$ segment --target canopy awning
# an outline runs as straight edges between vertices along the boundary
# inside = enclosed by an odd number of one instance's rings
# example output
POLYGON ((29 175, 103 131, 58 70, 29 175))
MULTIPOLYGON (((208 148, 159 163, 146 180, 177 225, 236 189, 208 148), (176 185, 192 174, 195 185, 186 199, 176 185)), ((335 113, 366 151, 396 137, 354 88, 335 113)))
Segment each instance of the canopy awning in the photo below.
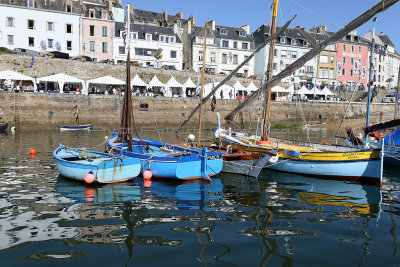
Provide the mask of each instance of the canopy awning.
POLYGON ((85 81, 72 76, 61 73, 53 75, 52 75, 39 78, 38 79, 39 82, 57 82, 59 85, 60 90, 61 94, 63 92, 63 88, 65 83, 74 84, 81 84, 83 90, 84 89, 85 89, 86 92, 85 93, 87 94, 87 88, 85 88, 84 87, 85 81))
POLYGON ((131 86, 144 87, 148 86, 148 84, 141 80, 141 78, 136 74, 134 78, 131 81, 131 86))
POLYGON ((183 86, 187 88, 195 88, 197 87, 193 82, 190 77, 188 79, 183 86))
POLYGON ((310 90, 309 90, 303 85, 300 90, 294 92, 294 94, 301 95, 309 95, 314 93, 310 92, 310 90))
POLYGON ((271 92, 278 93, 289 93, 289 90, 286 89, 280 86, 274 86, 271 91, 271 92))
MULTIPOLYGON (((231 90, 233 94, 234 91, 234 88, 228 85, 224 84, 215 92, 216 98, 229 98, 229 93, 231 90)), ((211 83, 204 85, 204 94, 207 95, 220 83, 218 82, 213 82, 215 83, 211 83)))
POLYGON ((248 91, 251 92, 256 91, 260 88, 257 88, 255 84, 253 82, 253 80, 247 88, 248 91))
POLYGON ((332 96, 336 95, 333 93, 325 86, 321 92, 321 94, 325 95, 326 96, 332 96))
POLYGON ((155 75, 149 83, 149 86, 152 87, 163 87, 166 85, 164 84, 160 81, 156 75, 155 75))
POLYGON ((177 83, 176 79, 172 76, 170 80, 167 82, 166 86, 172 88, 178 88, 183 86, 178 82, 177 83))
POLYGON ((89 81, 88 79, 87 84, 98 84, 115 85, 125 85, 125 81, 120 80, 111 76, 105 76, 90 80, 89 81))
POLYGON ((324 95, 320 89, 318 89, 315 85, 310 91, 311 94, 316 95, 324 95))
POLYGON ((16 80, 29 81, 33 81, 34 83, 34 78, 24 75, 20 73, 9 70, 5 70, 0 72, 0 79, 9 80, 16 80))
POLYGON ((238 80, 233 86, 233 88, 237 91, 248 91, 248 89, 242 85, 238 80))

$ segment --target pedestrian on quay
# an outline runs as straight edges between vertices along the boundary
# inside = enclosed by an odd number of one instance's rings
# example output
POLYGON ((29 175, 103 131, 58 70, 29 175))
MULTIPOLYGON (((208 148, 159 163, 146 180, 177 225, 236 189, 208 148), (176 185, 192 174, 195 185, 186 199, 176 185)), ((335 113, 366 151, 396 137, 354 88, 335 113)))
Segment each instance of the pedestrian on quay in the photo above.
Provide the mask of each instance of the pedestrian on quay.
POLYGON ((231 100, 233 95, 232 89, 229 93, 229 96, 231 100))
POLYGON ((216 100, 215 93, 212 98, 211 104, 211 108, 212 112, 214 112, 216 104, 216 100))
POLYGON ((223 92, 221 88, 220 95, 221 99, 223 99, 223 92))

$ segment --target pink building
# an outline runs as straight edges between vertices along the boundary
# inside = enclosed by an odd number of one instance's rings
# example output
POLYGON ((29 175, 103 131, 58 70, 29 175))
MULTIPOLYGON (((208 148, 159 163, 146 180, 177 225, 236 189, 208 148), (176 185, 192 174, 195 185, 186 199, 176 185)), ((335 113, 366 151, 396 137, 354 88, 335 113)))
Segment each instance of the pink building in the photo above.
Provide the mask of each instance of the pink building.
POLYGON ((366 40, 361 37, 356 35, 355 32, 352 32, 337 42, 337 76, 338 84, 348 88, 354 88, 359 81, 358 87, 362 87, 366 89, 368 84, 369 78, 369 69, 368 48, 369 44, 366 40))

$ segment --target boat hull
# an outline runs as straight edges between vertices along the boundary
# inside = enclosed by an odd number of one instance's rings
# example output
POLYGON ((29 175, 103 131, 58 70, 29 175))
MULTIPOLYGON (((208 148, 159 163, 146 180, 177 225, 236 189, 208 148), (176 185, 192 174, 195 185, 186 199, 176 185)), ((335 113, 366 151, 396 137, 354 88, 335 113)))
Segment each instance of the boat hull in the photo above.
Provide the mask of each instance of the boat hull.
POLYGON ((0 132, 5 132, 8 126, 8 123, 0 123, 0 132))
POLYGON ((91 171, 95 177, 95 182, 102 183, 113 183, 126 181, 139 175, 140 171, 140 163, 138 159, 117 157, 118 156, 97 152, 89 151, 89 153, 93 153, 101 157, 91 160, 83 159, 79 159, 80 150, 67 151, 70 148, 60 147, 54 151, 54 157, 57 168, 60 174, 65 177, 76 180, 83 181, 85 176, 91 171))
POLYGON ((151 147, 149 151, 144 151, 143 146, 135 142, 135 152, 130 152, 126 150, 127 144, 120 144, 116 142, 118 136, 114 132, 113 136, 109 137, 106 141, 107 146, 116 154, 136 158, 140 160, 141 168, 140 172, 143 174, 144 171, 149 170, 152 172, 152 176, 160 178, 177 179, 187 180, 204 178, 213 176, 221 172, 223 164, 222 154, 219 152, 207 152, 206 156, 202 156, 202 150, 197 148, 185 148, 174 146, 149 139, 142 138, 140 139, 151 147), (175 154, 161 153, 157 154, 161 148, 173 148, 177 150, 175 154), (158 152, 152 152, 152 149, 158 152))
POLYGON ((240 155, 240 154, 227 155, 223 154, 223 165, 222 172, 227 173, 239 174, 244 175, 248 175, 249 171, 257 162, 260 156, 260 154, 244 154, 240 155))
POLYGON ((91 130, 93 127, 93 125, 89 124, 87 125, 71 126, 60 125, 56 125, 60 130, 61 131, 80 131, 91 130))

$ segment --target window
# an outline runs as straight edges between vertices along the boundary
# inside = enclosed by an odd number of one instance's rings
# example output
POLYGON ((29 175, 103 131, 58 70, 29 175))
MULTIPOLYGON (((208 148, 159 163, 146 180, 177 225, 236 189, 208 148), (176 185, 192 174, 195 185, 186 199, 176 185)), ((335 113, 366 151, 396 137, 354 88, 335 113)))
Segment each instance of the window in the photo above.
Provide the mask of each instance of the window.
POLYGON ((136 33, 131 33, 131 39, 137 39, 138 33, 134 32, 136 33))
POLYGON ((204 53, 203 51, 199 51, 198 59, 199 61, 203 61, 204 53))
POLYGON ((95 10, 93 9, 89 9, 89 17, 91 18, 95 18, 95 10))
POLYGON ((150 42, 152 39, 152 34, 146 34, 146 41, 150 42))
POLYGON ((52 22, 47 22, 47 31, 54 31, 54 23, 52 22))
POLYGON ((281 52, 281 56, 282 58, 286 58, 287 56, 287 51, 286 50, 282 50, 281 52))
POLYGON ((358 48, 359 54, 363 53, 362 52, 362 47, 360 45, 358 48))
POLYGON ((90 43, 90 52, 95 52, 95 42, 94 41, 90 41, 89 45, 90 43))
MULTIPOLYGON (((244 60, 247 60, 249 57, 250 56, 244 56, 244 60)), ((249 63, 246 63, 247 66, 249 63)))
POLYGON ((171 50, 171 52, 170 57, 173 58, 177 58, 177 51, 175 51, 171 50))
POLYGON ((72 33, 72 24, 66 24, 66 33, 72 33))
POLYGON ((242 49, 247 50, 248 50, 248 43, 242 43, 242 49))
POLYGON ((223 52, 222 57, 221 63, 227 64, 225 63, 227 63, 227 55, 228 54, 224 53, 223 52))
POLYGON ((346 59, 347 58, 343 57, 342 65, 344 65, 342 66, 346 65, 346 59))
POLYGON ((291 43, 292 45, 296 45, 296 40, 295 39, 291 39, 291 43))
POLYGON ((304 46, 307 46, 308 44, 307 40, 306 42, 305 40, 303 43, 304 46))
POLYGON ((320 57, 320 63, 324 63, 327 64, 328 62, 328 56, 324 55, 320 57))
POLYGON ((165 40, 165 36, 160 36, 160 42, 164 42, 165 40))
POLYGON ((71 13, 72 11, 72 5, 71 4, 67 4, 66 7, 66 12, 71 13))
POLYGON ((334 56, 331 56, 331 60, 330 63, 333 64, 334 62, 334 56))
POLYGON ((28 44, 30 47, 34 47, 34 37, 28 37, 28 44))
POLYGON ((123 46, 119 46, 119 54, 125 54, 125 47, 123 46))
POLYGON ((342 69, 342 76, 346 76, 346 69, 342 69))
POLYGON ((48 48, 53 48, 53 39, 48 39, 48 48))
POLYGON ((351 45, 351 52, 354 53, 355 49, 353 45, 351 45))
POLYGON ((170 42, 173 43, 175 42, 175 38, 174 37, 170 37, 170 42))
POLYGON ((227 35, 227 30, 225 29, 221 29, 220 32, 220 34, 225 35, 227 35))
POLYGON ((14 27, 15 26, 14 23, 14 18, 12 17, 7 17, 7 26, 10 27, 14 27))
POLYGON ((277 69, 277 63, 273 63, 273 71, 276 71, 277 69))
POLYGON ((34 0, 28 0, 28 7, 34 7, 34 0))
POLYGON ((7 35, 7 41, 8 45, 13 45, 14 43, 14 35, 7 35))
POLYGON ((246 37, 246 32, 240 31, 239 34, 240 37, 246 37))
POLYGON ((280 38, 280 43, 284 44, 285 42, 285 38, 280 38))
POLYGON ((95 34, 95 26, 93 25, 88 26, 90 27, 90 36, 94 36, 95 34))
POLYGON ((274 49, 274 57, 277 57, 277 49, 274 49))
POLYGON ((354 64, 354 59, 352 57, 350 60, 350 65, 353 66, 354 64))
POLYGON ((27 28, 30 29, 34 29, 34 20, 32 20, 28 19, 27 24, 28 22, 27 28))
POLYGON ((352 69, 350 69, 350 76, 353 77, 354 75, 354 70, 352 69))
POLYGON ((106 26, 102 26, 102 37, 107 37, 108 33, 108 28, 106 26))
POLYGON ((178 20, 177 23, 178 28, 181 28, 182 27, 181 22, 182 21, 178 20))
POLYGON ((106 20, 107 18, 107 11, 102 11, 102 19, 106 20))
POLYGON ((170 41, 170 37, 166 37, 165 39, 166 41, 164 42, 169 43, 170 41))
POLYGON ((102 42, 102 53, 108 53, 108 43, 106 42, 102 42))
POLYGON ((346 44, 343 44, 343 51, 346 52, 346 44))
POLYGON ((237 49, 238 47, 238 43, 239 42, 235 41, 233 43, 233 48, 237 49))
POLYGON ((238 64, 238 55, 233 55, 233 64, 238 64))
POLYGON ((197 42, 200 43, 204 43, 204 38, 202 37, 197 37, 197 42))
POLYGON ((210 59, 211 62, 216 62, 216 53, 215 52, 211 52, 210 59))
POLYGON ((67 50, 72 50, 72 41, 66 41, 67 45, 67 50))
POLYGON ((222 47, 227 48, 229 47, 229 41, 223 40, 222 43, 222 47))
POLYGON ((297 52, 293 51, 292 50, 291 57, 292 55, 292 59, 296 59, 297 57, 297 52))

